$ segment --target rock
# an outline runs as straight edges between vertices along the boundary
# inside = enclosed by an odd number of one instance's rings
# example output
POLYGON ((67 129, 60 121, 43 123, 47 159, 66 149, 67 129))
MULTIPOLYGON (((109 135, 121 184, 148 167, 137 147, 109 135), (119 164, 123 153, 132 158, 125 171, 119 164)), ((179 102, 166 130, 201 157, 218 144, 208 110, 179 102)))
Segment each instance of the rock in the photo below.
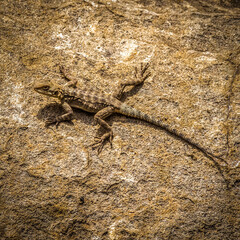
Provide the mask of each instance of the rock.
POLYGON ((240 185, 239 165, 240 153, 239 103, 240 95, 240 51, 239 44, 240 22, 240 6, 237 0, 183 1, 149 0, 119 1, 115 0, 55 1, 12 1, 2 0, 1 5, 1 83, 1 107, 0 172, 1 200, 0 239, 90 239, 94 240, 137 239, 239 239, 240 213, 239 191, 240 185), (100 156, 89 146, 100 131, 94 126, 93 115, 79 110, 74 111, 75 119, 69 123, 62 123, 57 129, 53 126, 46 128, 44 122, 48 116, 55 116, 64 112, 60 104, 33 91, 34 81, 53 80, 60 84, 66 83, 59 71, 59 65, 65 66, 78 81, 78 87, 92 87, 112 94, 120 82, 134 77, 134 68, 143 63, 150 62, 151 77, 142 85, 134 89, 128 88, 124 96, 126 103, 156 117, 161 117, 166 122, 202 146, 225 160, 211 159, 162 130, 147 123, 116 114, 107 120, 112 126, 114 134, 113 147, 106 144, 100 156))

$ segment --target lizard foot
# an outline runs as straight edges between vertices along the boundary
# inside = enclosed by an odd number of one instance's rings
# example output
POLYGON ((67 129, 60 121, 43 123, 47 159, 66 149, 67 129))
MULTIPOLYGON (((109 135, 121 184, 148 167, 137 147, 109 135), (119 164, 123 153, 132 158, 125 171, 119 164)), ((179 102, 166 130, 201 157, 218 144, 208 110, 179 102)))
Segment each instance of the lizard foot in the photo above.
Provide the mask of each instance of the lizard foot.
POLYGON ((58 121, 56 117, 50 117, 46 119, 48 120, 45 121, 45 127, 49 127, 49 126, 54 124, 54 126, 55 124, 57 128, 60 123, 60 121, 58 121))
POLYGON ((149 72, 147 74, 147 71, 150 65, 151 64, 147 63, 144 65, 142 62, 141 64, 140 70, 139 72, 136 66, 135 71, 135 76, 136 78, 140 78, 142 83, 143 82, 152 74, 149 72))
POLYGON ((93 148, 97 148, 98 155, 99 154, 100 154, 104 146, 106 141, 108 140, 112 148, 113 133, 111 132, 113 131, 106 133, 100 137, 95 137, 95 139, 94 143, 90 145, 93 148))

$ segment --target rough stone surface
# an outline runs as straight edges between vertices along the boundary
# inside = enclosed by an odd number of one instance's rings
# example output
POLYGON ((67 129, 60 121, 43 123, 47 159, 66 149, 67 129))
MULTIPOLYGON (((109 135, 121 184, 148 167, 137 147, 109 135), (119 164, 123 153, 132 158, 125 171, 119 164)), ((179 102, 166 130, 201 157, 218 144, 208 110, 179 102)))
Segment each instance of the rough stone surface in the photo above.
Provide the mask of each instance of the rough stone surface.
POLYGON ((240 154, 240 46, 240 5, 238 0, 191 0, 185 1, 171 0, 74 0, 70 1, 56 0, 1 0, 0 36, 1 100, 0 178, 1 194, 0 239, 75 239, 110 240, 137 239, 210 239, 233 240, 240 239, 240 204, 239 200, 240 180, 239 172, 240 154), (163 131, 144 122, 119 115, 111 116, 108 120, 114 129, 113 148, 107 144, 100 155, 88 147, 99 132, 93 121, 93 115, 77 110, 72 123, 63 123, 58 127, 45 128, 44 121, 48 115, 59 115, 63 111, 59 103, 33 92, 33 84, 43 79, 53 80, 61 84, 65 83, 59 72, 59 64, 67 67, 73 76, 79 79, 78 86, 88 86, 111 93, 122 80, 135 77, 132 70, 142 62, 150 62, 152 75, 143 85, 133 90, 129 89, 125 95, 125 102, 156 117, 160 116, 168 123, 207 149, 224 158, 228 164, 216 160, 220 167, 201 153, 163 131))

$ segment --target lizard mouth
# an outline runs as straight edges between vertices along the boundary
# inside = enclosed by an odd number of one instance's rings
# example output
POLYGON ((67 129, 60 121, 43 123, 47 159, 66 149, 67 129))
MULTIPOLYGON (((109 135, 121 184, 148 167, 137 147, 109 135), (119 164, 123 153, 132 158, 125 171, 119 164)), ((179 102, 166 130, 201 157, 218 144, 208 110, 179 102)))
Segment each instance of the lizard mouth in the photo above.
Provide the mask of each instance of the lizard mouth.
POLYGON ((47 89, 37 88, 39 87, 34 87, 34 90, 39 93, 42 94, 49 96, 53 96, 57 95, 53 92, 48 90, 47 92, 47 89))

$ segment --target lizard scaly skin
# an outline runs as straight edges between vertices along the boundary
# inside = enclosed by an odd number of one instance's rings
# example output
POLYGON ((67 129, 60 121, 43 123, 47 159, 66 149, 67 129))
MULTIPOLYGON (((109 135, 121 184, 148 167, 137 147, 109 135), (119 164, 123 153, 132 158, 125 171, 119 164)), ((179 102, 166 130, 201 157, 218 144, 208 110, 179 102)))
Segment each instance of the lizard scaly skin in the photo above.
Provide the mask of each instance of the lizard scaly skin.
POLYGON ((157 119, 134 108, 120 101, 124 88, 130 85, 137 85, 145 81, 150 75, 147 71, 149 64, 144 65, 142 64, 139 72, 135 67, 135 73, 136 79, 120 84, 118 91, 111 95, 96 92, 92 90, 87 89, 69 88, 76 86, 77 81, 70 78, 65 69, 61 67, 60 70, 64 76, 69 82, 63 86, 50 82, 37 83, 34 88, 35 91, 41 94, 57 98, 61 101, 62 105, 66 112, 66 113, 53 119, 48 119, 46 122, 46 126, 54 123, 58 124, 62 121, 71 120, 73 116, 73 112, 72 107, 81 109, 88 112, 96 113, 94 117, 97 123, 103 127, 107 131, 91 145, 98 148, 98 152, 101 152, 105 141, 108 140, 112 143, 113 134, 112 130, 108 123, 104 119, 114 113, 119 113, 131 117, 143 120, 159 127, 178 139, 186 143, 196 149, 200 151, 206 156, 215 162, 214 158, 217 158, 227 164, 225 160, 215 155, 176 130, 167 124, 164 123, 161 119, 157 119))

